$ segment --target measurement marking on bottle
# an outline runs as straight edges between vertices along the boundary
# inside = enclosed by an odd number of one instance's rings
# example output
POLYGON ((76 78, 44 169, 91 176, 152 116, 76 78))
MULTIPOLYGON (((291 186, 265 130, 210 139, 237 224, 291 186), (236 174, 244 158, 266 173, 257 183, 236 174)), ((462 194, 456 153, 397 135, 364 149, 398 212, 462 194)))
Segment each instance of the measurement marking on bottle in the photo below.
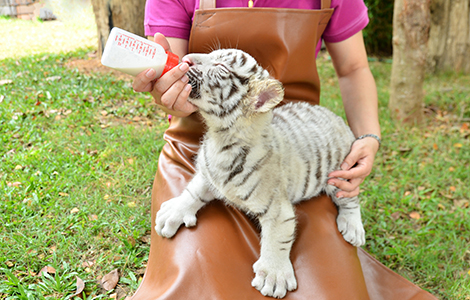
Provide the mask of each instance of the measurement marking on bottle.
POLYGON ((151 45, 138 40, 130 36, 121 33, 117 33, 115 38, 115 42, 117 42, 117 46, 124 48, 130 51, 143 56, 146 57, 153 59, 155 56, 156 52, 156 48, 151 45))

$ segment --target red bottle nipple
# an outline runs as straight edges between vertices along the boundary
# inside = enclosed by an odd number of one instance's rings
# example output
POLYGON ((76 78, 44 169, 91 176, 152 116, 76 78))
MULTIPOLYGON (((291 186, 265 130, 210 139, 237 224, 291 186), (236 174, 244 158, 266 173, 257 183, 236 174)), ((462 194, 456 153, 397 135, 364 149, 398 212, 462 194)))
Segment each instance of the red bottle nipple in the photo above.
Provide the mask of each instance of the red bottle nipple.
POLYGON ((161 76, 179 64, 179 58, 176 54, 166 51, 167 56, 168 55, 166 63, 161 75, 161 76))

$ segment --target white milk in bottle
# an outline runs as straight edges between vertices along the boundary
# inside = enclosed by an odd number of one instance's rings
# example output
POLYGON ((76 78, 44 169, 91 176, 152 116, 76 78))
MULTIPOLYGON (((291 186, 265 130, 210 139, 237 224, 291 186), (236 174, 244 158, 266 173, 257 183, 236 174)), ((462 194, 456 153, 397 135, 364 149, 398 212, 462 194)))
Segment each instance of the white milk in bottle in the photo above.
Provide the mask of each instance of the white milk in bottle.
POLYGON ((158 78, 166 72, 178 64, 179 60, 178 56, 170 52, 166 52, 161 45, 116 27, 114 27, 111 31, 102 56, 101 63, 105 66, 112 68, 130 75, 134 76, 147 69, 151 68, 155 70, 158 78))

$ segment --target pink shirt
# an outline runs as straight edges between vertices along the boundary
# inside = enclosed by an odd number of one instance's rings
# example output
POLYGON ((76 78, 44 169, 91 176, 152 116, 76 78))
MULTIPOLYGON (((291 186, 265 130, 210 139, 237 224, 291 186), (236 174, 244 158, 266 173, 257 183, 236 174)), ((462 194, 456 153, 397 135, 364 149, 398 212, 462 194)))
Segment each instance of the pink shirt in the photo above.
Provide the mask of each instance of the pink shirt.
MULTIPOLYGON (((168 37, 174 37, 189 40, 190 31, 195 10, 199 8, 199 0, 147 0, 144 23, 145 27, 145 34, 152 37, 157 31, 168 37)), ((367 10, 363 0, 331 0, 331 7, 335 9, 331 19, 322 37, 326 42, 339 42, 345 40, 365 28, 369 21, 367 10)), ((254 0, 254 7, 278 7, 304 9, 320 9, 321 0, 254 0)), ((248 7, 248 0, 219 0, 216 7, 248 7)), ((320 49, 321 41, 317 47, 317 54, 320 49)))

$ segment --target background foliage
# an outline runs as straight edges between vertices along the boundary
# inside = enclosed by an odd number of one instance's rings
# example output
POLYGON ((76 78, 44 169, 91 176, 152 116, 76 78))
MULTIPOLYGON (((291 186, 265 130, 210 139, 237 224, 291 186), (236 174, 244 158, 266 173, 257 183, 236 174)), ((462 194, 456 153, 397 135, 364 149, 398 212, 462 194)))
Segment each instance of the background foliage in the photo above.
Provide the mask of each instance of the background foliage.
POLYGON ((394 1, 373 0, 364 0, 365 3, 369 10, 368 11, 370 22, 363 32, 367 51, 369 55, 383 57, 392 55, 393 14, 394 1))

